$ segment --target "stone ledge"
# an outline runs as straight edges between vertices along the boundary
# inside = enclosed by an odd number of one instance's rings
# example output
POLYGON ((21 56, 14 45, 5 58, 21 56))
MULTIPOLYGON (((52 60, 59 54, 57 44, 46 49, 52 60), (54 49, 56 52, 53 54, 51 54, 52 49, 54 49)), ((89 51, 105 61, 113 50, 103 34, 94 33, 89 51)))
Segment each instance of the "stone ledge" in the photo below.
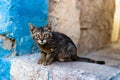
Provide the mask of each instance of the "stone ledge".
POLYGON ((10 60, 12 64, 11 69, 11 79, 14 80, 118 80, 120 79, 119 74, 120 74, 120 70, 116 68, 111 67, 103 65, 94 64, 90 63, 78 62, 56 62, 52 64, 47 66, 39 65, 38 66, 37 61, 40 57, 39 58, 39 54, 30 54, 32 55, 27 55, 15 58, 14 58, 10 60))

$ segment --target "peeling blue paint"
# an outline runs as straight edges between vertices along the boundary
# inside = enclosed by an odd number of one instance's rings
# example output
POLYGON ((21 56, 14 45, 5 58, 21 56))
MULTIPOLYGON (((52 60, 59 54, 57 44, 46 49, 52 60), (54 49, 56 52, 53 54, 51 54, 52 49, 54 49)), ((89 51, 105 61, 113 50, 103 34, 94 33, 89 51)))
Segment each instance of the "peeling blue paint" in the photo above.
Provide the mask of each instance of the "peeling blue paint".
POLYGON ((1 37, 0 38, 0 80, 10 80, 10 69, 11 63, 6 59, 5 58, 11 55, 15 50, 16 54, 16 55, 20 55, 32 53, 36 51, 38 51, 38 49, 36 45, 30 35, 29 26, 28 28, 28 23, 33 23, 34 25, 43 27, 47 24, 48 10, 48 0, 0 0, 0 36, 4 36, 4 37, 8 39, 12 38, 15 39, 16 43, 14 44, 16 45, 15 48, 11 48, 10 50, 3 48, 3 44, 5 40, 6 39, 1 39, 1 37))
POLYGON ((9 50, 6 50, 1 47, 0 48, 0 57, 9 57, 12 53, 14 50, 13 49, 9 50))
MULTIPOLYGON (((35 44, 30 35, 29 26, 28 28, 28 23, 32 23, 37 26, 42 26, 42 27, 46 25, 47 21, 48 13, 48 0, 1 0, 0 3, 0 20, 1 18, 0 22, 1 26, 0 24, 0 34, 5 34, 7 38, 14 38, 16 41, 16 51, 17 55, 23 55, 21 54, 31 53, 38 50, 35 44)), ((2 54, 8 55, 7 56, 11 54, 13 50, 5 50, 1 47, 0 46, 0 51, 2 51, 2 54), (8 54, 5 54, 6 53, 8 54)))

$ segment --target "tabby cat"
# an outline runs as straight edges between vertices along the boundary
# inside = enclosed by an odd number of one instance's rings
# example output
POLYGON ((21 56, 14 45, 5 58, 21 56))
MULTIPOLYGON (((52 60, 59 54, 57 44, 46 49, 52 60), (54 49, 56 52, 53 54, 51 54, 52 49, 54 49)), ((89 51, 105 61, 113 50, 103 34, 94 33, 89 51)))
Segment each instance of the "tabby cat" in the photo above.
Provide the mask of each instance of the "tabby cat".
POLYGON ((31 35, 34 40, 40 49, 41 53, 41 58, 42 59, 38 60, 38 64, 48 65, 52 63, 54 61, 61 61, 65 62, 72 61, 80 61, 94 63, 101 64, 105 64, 105 62, 103 61, 98 61, 87 58, 78 57, 77 54, 77 49, 75 45, 71 39, 67 36, 64 34, 57 32, 51 31, 51 25, 49 22, 46 27, 38 28, 37 28, 30 23, 30 25, 29 23, 31 35))

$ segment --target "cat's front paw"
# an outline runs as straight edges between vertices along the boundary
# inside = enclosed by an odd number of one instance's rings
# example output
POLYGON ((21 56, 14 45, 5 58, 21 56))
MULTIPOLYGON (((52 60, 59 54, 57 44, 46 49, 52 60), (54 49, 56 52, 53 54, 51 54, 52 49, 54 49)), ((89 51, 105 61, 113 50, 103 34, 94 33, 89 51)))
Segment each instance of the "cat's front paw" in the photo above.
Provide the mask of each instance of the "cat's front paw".
POLYGON ((50 64, 49 63, 45 62, 41 63, 45 66, 50 64))
POLYGON ((42 64, 44 62, 41 58, 39 61, 38 59, 38 64, 42 64))

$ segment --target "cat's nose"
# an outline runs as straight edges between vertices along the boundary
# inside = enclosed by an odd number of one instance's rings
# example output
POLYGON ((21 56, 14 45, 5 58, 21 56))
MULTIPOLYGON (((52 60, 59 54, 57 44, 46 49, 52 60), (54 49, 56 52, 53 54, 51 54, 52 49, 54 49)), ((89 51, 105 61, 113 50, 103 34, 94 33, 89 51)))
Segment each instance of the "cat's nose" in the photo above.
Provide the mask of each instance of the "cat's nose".
POLYGON ((43 39, 41 39, 41 42, 43 42, 43 39))

